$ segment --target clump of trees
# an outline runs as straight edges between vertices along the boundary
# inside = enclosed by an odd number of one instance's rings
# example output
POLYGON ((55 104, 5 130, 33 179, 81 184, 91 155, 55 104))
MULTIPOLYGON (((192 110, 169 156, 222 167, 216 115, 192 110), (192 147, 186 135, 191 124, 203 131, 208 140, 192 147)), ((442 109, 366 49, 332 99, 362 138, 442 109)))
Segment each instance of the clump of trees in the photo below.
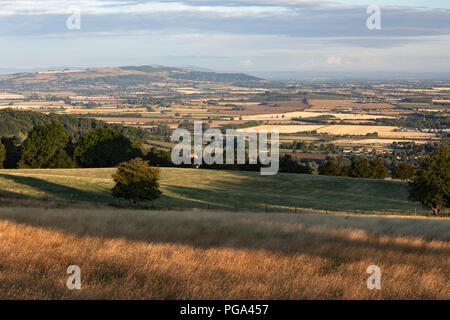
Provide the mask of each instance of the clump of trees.
POLYGON ((449 207, 450 201, 450 153, 447 145, 441 145, 438 149, 427 156, 420 162, 419 167, 414 178, 409 184, 409 200, 421 202, 423 206, 427 207, 432 209, 434 215, 439 215, 442 209, 449 207))
POLYGON ((146 200, 155 200, 160 196, 161 192, 159 189, 159 183, 160 173, 158 168, 150 167, 148 162, 140 158, 136 158, 125 162, 120 163, 117 168, 117 172, 112 176, 115 183, 113 190, 113 196, 130 200, 136 205, 140 204, 139 201, 146 200))
POLYGON ((67 135, 66 130, 60 123, 55 122, 49 124, 37 126, 30 131, 25 141, 21 145, 17 137, 3 137, 0 141, 0 164, 6 168, 61 168, 84 167, 94 168, 97 167, 112 167, 124 161, 143 156, 142 146, 138 143, 132 141, 126 137, 120 132, 109 128, 98 128, 83 135, 74 143, 71 138, 67 135))
POLYGON ((326 161, 319 167, 319 171, 318 169, 320 175, 333 176, 341 176, 342 174, 342 169, 338 162, 332 161, 326 161))
POLYGON ((310 174, 312 173, 312 169, 302 164, 291 156, 289 155, 285 155, 280 159, 279 166, 279 171, 283 173, 293 173, 306 174, 310 174))
POLYGON ((382 159, 375 159, 371 164, 366 157, 361 157, 356 159, 351 163, 350 167, 345 166, 341 166, 338 162, 334 161, 326 161, 320 166, 318 171, 320 175, 335 176, 347 176, 359 178, 385 179, 389 172, 384 163, 382 159))
POLYGON ((78 164, 84 167, 96 168, 101 167, 109 167, 114 166, 121 162, 137 157, 143 157, 142 149, 137 145, 132 143, 131 140, 126 137, 118 131, 111 129, 100 128, 82 135, 74 148, 74 158, 78 164))

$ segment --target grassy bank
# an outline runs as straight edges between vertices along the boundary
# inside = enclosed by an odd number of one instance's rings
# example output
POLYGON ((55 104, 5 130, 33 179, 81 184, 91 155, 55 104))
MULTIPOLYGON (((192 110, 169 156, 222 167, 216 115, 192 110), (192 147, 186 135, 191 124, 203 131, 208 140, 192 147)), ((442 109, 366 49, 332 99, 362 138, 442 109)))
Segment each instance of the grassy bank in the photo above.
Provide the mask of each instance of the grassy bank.
MULTIPOLYGON (((296 206, 298 211, 313 209, 323 212, 328 211, 355 212, 355 210, 382 213, 390 212, 411 214, 416 207, 418 213, 426 213, 419 204, 407 202, 406 184, 402 182, 352 178, 289 174, 279 174, 273 177, 261 176, 256 172, 225 171, 169 168, 161 168, 161 177, 162 197, 156 201, 145 205, 163 209, 187 209, 191 208, 246 211, 250 210, 265 211, 293 212, 296 206)), ((112 196, 110 190, 113 185, 111 176, 115 169, 68 169, 40 170, 0 170, 0 197, 14 197, 94 202, 104 204, 119 204, 112 196)), ((122 206, 130 205, 126 202, 121 201, 122 206)))

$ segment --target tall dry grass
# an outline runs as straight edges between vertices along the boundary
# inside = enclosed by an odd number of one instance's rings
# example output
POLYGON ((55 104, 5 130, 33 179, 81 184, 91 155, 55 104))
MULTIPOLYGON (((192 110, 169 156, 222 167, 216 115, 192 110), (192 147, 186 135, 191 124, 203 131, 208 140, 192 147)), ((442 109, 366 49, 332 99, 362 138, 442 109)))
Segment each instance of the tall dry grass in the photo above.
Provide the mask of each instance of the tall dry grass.
POLYGON ((130 211, 109 209, 81 209, 0 208, 0 298, 5 299, 257 299, 449 299, 450 247, 450 219, 441 219, 361 216, 292 214, 264 214, 130 211), (382 290, 369 291, 366 286, 366 267, 375 264, 382 268, 382 290), (66 289, 66 270, 69 265, 80 265, 82 274, 82 290, 66 289))

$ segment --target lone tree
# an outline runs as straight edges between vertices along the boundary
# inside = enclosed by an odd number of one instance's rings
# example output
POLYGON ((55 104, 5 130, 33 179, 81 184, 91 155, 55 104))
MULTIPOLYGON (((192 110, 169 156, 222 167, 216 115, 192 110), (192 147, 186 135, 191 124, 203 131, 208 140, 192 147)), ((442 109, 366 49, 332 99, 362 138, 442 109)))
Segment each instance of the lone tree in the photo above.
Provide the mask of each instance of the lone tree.
POLYGON ((149 166, 149 163, 140 158, 136 158, 129 161, 120 163, 117 168, 117 172, 112 176, 115 183, 113 190, 113 196, 130 200, 132 200, 136 206, 140 200, 155 200, 160 196, 161 192, 159 189, 159 178, 160 174, 159 169, 149 166))
POLYGON ((404 181, 409 180, 413 178, 415 174, 415 167, 407 162, 402 162, 395 166, 395 167, 392 172, 392 177, 395 179, 399 179, 404 181))
POLYGON ((24 141, 22 149, 22 157, 19 163, 19 167, 24 168, 64 168, 73 167, 74 165, 72 158, 68 153, 71 147, 71 143, 63 126, 58 123, 53 123, 46 125, 38 126, 31 130, 28 135, 28 138, 24 141))
POLYGON ((439 215, 442 209, 448 207, 450 203, 450 156, 448 146, 442 144, 437 150, 430 154, 422 160, 415 176, 409 184, 409 200, 421 202, 423 206, 433 209, 433 215, 439 215))
POLYGON ((142 156, 142 152, 140 148, 134 145, 131 140, 126 137, 120 132, 113 129, 100 128, 87 133, 81 136, 75 147, 74 154, 76 160, 79 165, 83 167, 93 168, 104 167, 112 167, 117 165, 122 162, 141 156, 142 156))
POLYGON ((0 169, 3 168, 3 164, 6 158, 5 148, 1 141, 1 138, 0 140, 0 169))

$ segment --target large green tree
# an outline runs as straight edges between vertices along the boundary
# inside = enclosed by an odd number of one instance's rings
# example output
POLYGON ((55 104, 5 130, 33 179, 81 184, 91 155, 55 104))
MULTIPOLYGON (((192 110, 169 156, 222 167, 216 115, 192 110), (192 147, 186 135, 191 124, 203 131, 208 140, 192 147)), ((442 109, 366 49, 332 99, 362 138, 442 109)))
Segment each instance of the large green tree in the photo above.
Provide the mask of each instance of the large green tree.
POLYGON ((414 178, 409 184, 409 199, 412 201, 420 201, 424 206, 432 209, 434 215, 439 215, 442 209, 448 207, 450 203, 450 153, 447 145, 441 145, 438 149, 427 156, 420 162, 419 167, 414 178))
POLYGON ((136 204, 142 200, 154 200, 158 198, 161 193, 159 189, 159 175, 160 177, 159 169, 149 166, 148 162, 143 160, 140 157, 126 162, 122 162, 117 168, 117 172, 112 176, 115 183, 113 190, 113 195, 116 197, 132 200, 136 204))
POLYGON ((371 178, 378 179, 385 179, 388 173, 388 169, 386 168, 382 159, 376 158, 378 159, 375 159, 371 167, 371 178))
POLYGON ((367 158, 363 157, 359 158, 357 158, 352 164, 350 171, 350 175, 353 177, 362 178, 370 178, 372 175, 372 169, 369 163, 367 158))
POLYGON ((0 139, 0 169, 3 168, 3 163, 5 162, 6 156, 5 148, 0 139))
POLYGON ((22 148, 22 156, 18 167, 25 168, 64 168, 73 167, 74 163, 71 157, 68 153, 70 149, 70 140, 65 131, 64 127, 60 124, 55 122, 47 125, 38 126, 30 131, 27 138, 24 142, 22 148))
POLYGON ((130 159, 142 156, 142 149, 118 131, 111 129, 100 128, 82 135, 74 148, 74 155, 75 159, 80 166, 93 168, 98 167, 112 167, 124 161, 130 160, 130 159))

